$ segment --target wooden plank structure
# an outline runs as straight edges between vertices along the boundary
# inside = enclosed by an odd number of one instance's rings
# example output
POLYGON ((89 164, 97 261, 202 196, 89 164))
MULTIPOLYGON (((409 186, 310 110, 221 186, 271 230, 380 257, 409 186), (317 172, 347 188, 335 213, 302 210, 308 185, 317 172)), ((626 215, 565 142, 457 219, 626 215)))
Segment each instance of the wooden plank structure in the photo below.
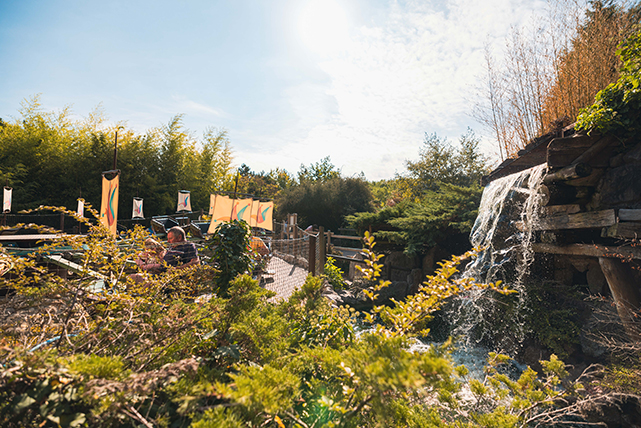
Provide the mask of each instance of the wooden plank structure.
MULTIPOLYGON (((636 282, 630 265, 630 261, 641 261, 641 248, 626 242, 618 245, 612 238, 638 241, 641 236, 641 194, 630 195, 630 189, 621 189, 618 199, 609 195, 603 195, 603 181, 606 177, 611 182, 617 181, 615 168, 627 168, 622 172, 637 178, 637 170, 641 175, 641 145, 638 139, 623 143, 611 136, 595 135, 591 136, 575 134, 568 127, 558 135, 547 135, 535 140, 518 153, 518 157, 504 162, 481 181, 486 184, 498 178, 547 162, 547 171, 539 191, 542 195, 542 209, 539 221, 533 228, 554 237, 565 236, 572 238, 559 240, 567 244, 533 243, 533 251, 540 253, 597 259, 606 280, 624 327, 632 340, 641 340, 637 318, 640 309, 639 286, 636 282), (580 243, 581 232, 593 239, 595 231, 602 238, 602 242, 580 243), (610 200, 623 202, 609 205, 604 202, 610 200)), ((630 181, 636 182, 636 178, 626 178, 630 181)))

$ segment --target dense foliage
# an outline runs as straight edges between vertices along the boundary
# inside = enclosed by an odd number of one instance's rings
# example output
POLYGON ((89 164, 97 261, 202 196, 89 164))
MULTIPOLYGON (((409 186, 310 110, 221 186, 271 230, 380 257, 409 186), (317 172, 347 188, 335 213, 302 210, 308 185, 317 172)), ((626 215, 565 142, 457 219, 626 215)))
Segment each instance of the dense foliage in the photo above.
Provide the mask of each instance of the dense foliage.
POLYGON ((426 136, 419 160, 407 162, 408 174, 397 177, 394 183, 387 182, 374 187, 380 196, 390 198, 385 202, 379 202, 379 209, 375 212, 361 212, 348 217, 351 226, 356 228, 360 233, 371 229, 377 238, 403 246, 406 253, 413 255, 424 254, 430 248, 446 240, 454 234, 469 232, 477 215, 482 191, 479 183, 483 174, 487 173, 487 160, 478 150, 479 140, 470 131, 460 139, 460 147, 456 148, 434 134, 426 136))
POLYGON ((237 185, 234 186, 240 194, 252 195, 264 199, 274 199, 280 190, 288 188, 297 184, 296 180, 285 170, 278 168, 273 169, 266 173, 263 171, 257 173, 252 171, 247 165, 243 164, 238 168, 237 185))
POLYGON ((298 213, 299 224, 306 225, 316 224, 323 226, 328 230, 336 231, 343 226, 345 217, 358 212, 372 210, 372 197, 368 182, 362 177, 342 177, 339 171, 330 162, 329 157, 307 167, 302 164, 298 176, 298 184, 285 189, 278 194, 276 201, 276 215, 281 219, 288 213, 298 213))
POLYGON ((13 187, 13 212, 48 205, 75 207, 77 198, 81 196, 94 206, 100 206, 101 188, 101 172, 113 169, 115 136, 118 132, 117 168, 121 170, 120 191, 120 218, 131 218, 132 200, 135 195, 144 199, 145 213, 156 215, 175 213, 178 190, 191 190, 192 209, 208 208, 209 194, 217 190, 231 187, 231 147, 225 131, 209 128, 198 141, 183 127, 181 115, 173 117, 168 124, 139 135, 123 126, 107 126, 104 115, 99 109, 83 120, 73 120, 69 108, 57 113, 43 111, 37 96, 23 104, 20 118, 0 122, 0 181, 13 187))
POLYGON ((582 110, 577 119, 577 129, 589 132, 611 133, 623 138, 627 138, 638 135, 641 130, 641 30, 623 42, 617 52, 623 63, 618 80, 608 86, 597 94, 594 104, 582 110))
MULTIPOLYGON (((126 278, 126 260, 144 236, 130 235, 130 246, 116 246, 107 233, 95 228, 90 239, 72 244, 85 247, 80 264, 104 274, 113 272, 110 291, 97 294, 91 290, 89 273, 68 279, 55 277, 29 259, 12 258, 16 279, 3 283, 13 291, 2 301, 0 364, 0 424, 5 427, 90 426, 298 427, 453 426, 521 426, 557 415, 564 397, 578 394, 580 385, 559 383, 566 376, 565 365, 554 357, 543 363, 544 375, 540 380, 530 368, 514 379, 501 370, 508 358, 492 353, 483 379, 472 378, 464 366, 454 367, 448 353, 452 345, 431 346, 418 353, 410 348, 416 334, 429 334, 425 324, 444 299, 476 285, 471 279, 453 280, 460 257, 446 263, 408 301, 374 309, 374 313, 361 315, 345 308, 332 308, 321 295, 322 280, 311 276, 289 300, 270 304, 272 293, 260 288, 249 276, 240 275, 231 282, 226 298, 211 293, 212 276, 202 267, 172 277, 163 275, 138 288, 126 278), (366 330, 356 335, 357 324, 366 330), (180 280, 189 287, 176 287, 180 280)), ((372 238, 366 235, 368 263, 363 273, 372 283, 371 297, 386 283, 376 282, 380 267, 372 238)))
POLYGON ((545 15, 526 25, 514 28, 506 40, 503 54, 494 56, 488 47, 486 51, 486 74, 479 80, 483 82, 479 95, 484 101, 478 104, 474 116, 486 125, 497 142, 502 159, 516 156, 517 152, 536 137, 571 124, 581 109, 591 104, 596 93, 617 80, 620 63, 615 52, 619 43, 638 30, 638 25, 641 15, 641 5, 638 1, 602 0, 551 0, 546 3, 545 15))
POLYGON ((207 244, 212 253, 212 258, 215 262, 219 272, 216 276, 216 282, 219 288, 219 294, 226 295, 226 291, 232 279, 239 275, 251 270, 253 260, 248 250, 251 246, 249 225, 243 221, 234 220, 234 221, 220 223, 215 230, 213 235, 207 244))

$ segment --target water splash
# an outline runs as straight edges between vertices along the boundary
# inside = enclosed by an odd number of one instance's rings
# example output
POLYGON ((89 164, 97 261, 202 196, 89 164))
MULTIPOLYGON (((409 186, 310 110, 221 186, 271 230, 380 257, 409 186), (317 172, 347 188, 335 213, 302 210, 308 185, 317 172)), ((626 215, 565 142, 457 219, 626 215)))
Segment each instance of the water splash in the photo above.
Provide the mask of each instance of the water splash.
POLYGON ((493 298, 491 292, 476 290, 469 291, 455 301, 449 310, 448 316, 453 326, 452 334, 462 340, 463 346, 490 342, 502 352, 513 353, 525 337, 522 311, 527 299, 527 294, 523 285, 523 281, 534 258, 532 247, 535 226, 538 221, 541 196, 538 191, 547 165, 543 164, 493 181, 484 190, 479 209, 479 213, 470 235, 472 245, 484 248, 483 252, 465 268, 463 276, 475 278, 477 282, 487 283, 501 281, 518 293, 507 302, 493 298))

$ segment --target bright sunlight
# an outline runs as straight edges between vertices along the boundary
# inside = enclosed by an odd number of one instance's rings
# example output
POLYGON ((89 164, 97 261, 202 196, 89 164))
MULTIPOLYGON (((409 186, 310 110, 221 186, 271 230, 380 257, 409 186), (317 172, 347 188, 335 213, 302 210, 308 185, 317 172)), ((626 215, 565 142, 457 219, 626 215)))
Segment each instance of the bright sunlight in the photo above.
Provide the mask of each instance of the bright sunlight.
POLYGON ((299 30, 302 40, 308 48, 317 54, 324 56, 334 53, 344 47, 349 39, 349 24, 347 16, 342 7, 335 0, 310 0, 303 10, 300 17, 299 24, 299 30))

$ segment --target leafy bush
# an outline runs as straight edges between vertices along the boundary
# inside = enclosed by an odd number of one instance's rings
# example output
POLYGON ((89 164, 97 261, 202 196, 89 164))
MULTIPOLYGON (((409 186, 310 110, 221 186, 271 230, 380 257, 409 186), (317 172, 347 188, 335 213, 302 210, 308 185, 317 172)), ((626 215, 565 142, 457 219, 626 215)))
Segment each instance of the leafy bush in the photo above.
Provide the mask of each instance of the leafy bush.
POLYGON ((335 259, 329 256, 324 266, 324 274, 328 281, 333 286, 335 290, 340 290, 344 289, 347 285, 343 277, 344 274, 342 270, 333 263, 335 263, 335 259))
POLYGON ((371 227, 375 230, 374 235, 377 239, 403 245, 407 254, 414 255, 424 254, 427 250, 440 242, 445 241, 453 234, 470 232, 478 211, 482 190, 479 186, 463 187, 449 184, 441 183, 438 192, 429 191, 419 201, 401 203, 393 207, 384 208, 376 213, 359 213, 347 218, 348 222, 361 233, 371 227))
POLYGON ((243 221, 234 220, 231 222, 224 222, 218 225, 210 241, 207 246, 213 252, 213 259, 219 269, 219 273, 216 277, 216 284, 223 290, 223 294, 232 279, 239 275, 251 270, 254 261, 249 251, 251 246, 250 235, 250 230, 248 224, 243 221))
POLYGON ((618 80, 597 93, 594 104, 581 110, 577 118, 576 129, 586 131, 590 133, 595 131, 603 134, 611 132, 621 137, 626 138, 638 135, 641 130, 641 30, 623 42, 617 52, 623 62, 618 80))
MULTIPOLYGON (((177 282, 178 277, 151 278, 145 289, 137 289, 123 275, 114 277, 109 293, 95 294, 86 277, 66 280, 45 275, 32 275, 37 266, 25 264, 24 277, 17 283, 9 281, 16 291, 2 302, 0 324, 0 425, 4 427, 66 426, 201 426, 329 427, 398 426, 523 426, 537 419, 564 397, 577 393, 575 384, 563 389, 564 364, 554 357, 544 364, 544 378, 540 380, 529 369, 516 381, 501 373, 507 357, 491 355, 485 379, 470 379, 464 367, 454 367, 449 356, 450 342, 418 353, 410 350, 412 338, 425 333, 424 323, 446 298, 474 285, 472 280, 454 280, 457 259, 444 263, 435 277, 430 277, 415 296, 390 308, 377 307, 373 314, 359 314, 349 309, 331 307, 321 294, 322 278, 309 276, 303 286, 287 300, 272 304, 268 299, 274 295, 245 274, 231 280, 225 296, 215 294, 194 299, 194 293, 211 292, 211 280, 200 276, 192 277, 185 286, 174 286, 171 296, 161 292, 168 282, 177 282), (362 324, 366 330, 357 336, 353 326, 362 324)), ((87 259, 93 268, 105 272, 105 252, 110 250, 112 263, 121 263, 131 251, 97 239, 84 242, 87 259)), ((387 283, 378 281, 381 256, 373 253, 374 239, 367 235, 367 265, 363 270, 373 287, 367 292, 371 297, 387 283)), ((235 225, 234 234, 244 227, 235 225)))

